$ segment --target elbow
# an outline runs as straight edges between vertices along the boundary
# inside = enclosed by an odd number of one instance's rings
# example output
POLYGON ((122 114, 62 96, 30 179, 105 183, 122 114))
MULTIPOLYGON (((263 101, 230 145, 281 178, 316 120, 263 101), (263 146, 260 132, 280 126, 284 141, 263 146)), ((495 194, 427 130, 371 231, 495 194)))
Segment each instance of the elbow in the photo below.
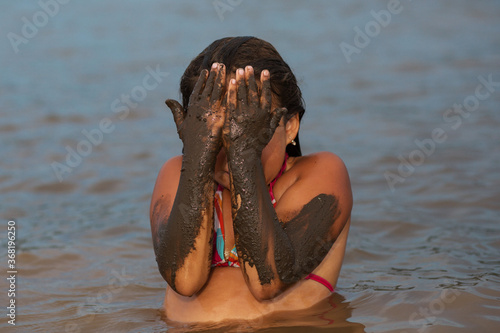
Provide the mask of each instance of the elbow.
POLYGON ((258 286, 252 286, 251 285, 250 290, 255 299, 260 302, 265 301, 267 301, 272 299, 280 294, 281 294, 282 290, 276 283, 267 284, 265 285, 261 285, 260 282, 258 286))
POLYGON ((274 298, 275 296, 274 294, 263 292, 252 292, 253 295, 256 300, 260 302, 267 301, 268 301, 274 298))
POLYGON ((182 296, 190 297, 194 295, 199 292, 204 285, 198 281, 194 281, 194 279, 181 279, 175 276, 164 270, 160 270, 161 275, 173 291, 182 296))
POLYGON ((207 279, 202 276, 204 274, 193 274, 190 276, 186 276, 185 270, 181 269, 174 270, 174 268, 168 267, 169 268, 161 267, 164 265, 158 265, 160 273, 169 286, 178 294, 183 296, 190 297, 198 293, 203 287, 207 279))
POLYGON ((191 297, 198 293, 202 286, 199 286, 191 283, 184 283, 170 284, 169 282, 169 286, 177 293, 182 296, 189 297, 191 297))

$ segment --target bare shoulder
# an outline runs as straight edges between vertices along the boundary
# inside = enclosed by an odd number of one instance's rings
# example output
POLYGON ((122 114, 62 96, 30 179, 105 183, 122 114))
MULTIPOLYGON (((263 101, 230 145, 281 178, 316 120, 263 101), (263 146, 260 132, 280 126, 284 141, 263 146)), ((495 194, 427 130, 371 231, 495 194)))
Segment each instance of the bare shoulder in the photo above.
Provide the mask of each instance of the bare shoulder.
POLYGON ((297 157, 295 162, 292 166, 297 168, 296 172, 299 172, 299 176, 304 177, 311 176, 312 171, 318 172, 319 171, 325 171, 329 174, 337 173, 339 172, 342 174, 337 174, 337 176, 347 175, 347 171, 344 163, 340 157, 332 152, 319 152, 299 157, 297 157))
POLYGON ((350 183, 348 171, 344 163, 340 157, 333 153, 329 152, 320 152, 297 158, 290 170, 296 175, 297 179, 294 184, 295 186, 311 188, 312 192, 330 194, 334 194, 348 190, 350 191, 350 183))
POLYGON ((151 200, 151 205, 150 209, 151 213, 152 213, 156 204, 161 201, 165 203, 170 206, 173 204, 177 190, 180 178, 180 174, 182 165, 182 156, 180 155, 172 158, 165 162, 159 171, 158 175, 153 192, 151 200))
POLYGON ((352 207, 352 194, 349 176, 346 166, 340 157, 333 153, 329 152, 319 152, 312 154, 293 158, 290 168, 287 172, 293 181, 284 192, 280 199, 276 208, 278 214, 288 215, 292 212, 296 211, 319 196, 322 195, 333 196, 338 201, 339 207, 344 214, 343 218, 349 218, 352 207))
POLYGON ((162 174, 164 173, 172 173, 179 172, 180 174, 180 170, 182 165, 182 155, 178 155, 171 158, 164 163, 160 170, 159 175, 160 176, 164 175, 162 174))
POLYGON ((182 165, 182 156, 180 155, 172 158, 165 162, 161 168, 158 175, 155 186, 155 191, 160 190, 164 191, 172 187, 177 191, 177 186, 180 178, 180 174, 182 165))

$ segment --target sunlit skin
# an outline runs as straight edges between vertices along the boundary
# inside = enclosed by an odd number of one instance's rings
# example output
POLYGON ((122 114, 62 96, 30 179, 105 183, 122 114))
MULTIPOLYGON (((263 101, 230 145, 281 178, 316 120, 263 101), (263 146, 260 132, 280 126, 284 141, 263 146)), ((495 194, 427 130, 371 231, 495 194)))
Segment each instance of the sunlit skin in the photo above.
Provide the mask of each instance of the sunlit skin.
MULTIPOLYGON (((257 83, 261 89, 252 88, 253 69, 249 66, 225 77, 225 67, 218 65, 211 68, 211 73, 202 73, 200 77, 211 88, 211 80, 225 89, 212 93, 212 110, 204 122, 212 136, 207 145, 214 151, 212 169, 206 174, 212 176, 212 187, 217 183, 224 187, 222 205, 226 234, 225 251, 229 251, 236 243, 239 253, 247 253, 250 257, 263 258, 270 270, 262 272, 258 265, 249 264, 240 258, 241 268, 227 267, 210 268, 204 260, 211 258, 211 246, 204 246, 213 231, 213 208, 208 200, 214 194, 207 194, 207 200, 199 202, 204 207, 201 211, 198 237, 194 241, 194 247, 185 258, 181 266, 158 266, 178 270, 174 275, 169 271, 162 274, 170 285, 167 289, 164 306, 168 318, 177 321, 206 321, 230 319, 251 319, 276 311, 291 310, 309 307, 329 295, 329 291, 317 282, 302 278, 312 272, 325 278, 334 286, 338 278, 344 254, 352 205, 352 196, 348 174, 343 162, 334 154, 327 152, 288 158, 286 170, 276 183, 273 189, 277 204, 274 209, 266 202, 269 198, 267 186, 278 174, 283 164, 286 148, 296 136, 300 126, 297 114, 286 121, 280 116, 279 124, 262 148, 245 147, 245 143, 258 135, 249 128, 242 128, 243 136, 233 135, 231 130, 248 120, 252 111, 241 114, 241 110, 247 110, 252 101, 264 106, 267 81, 271 79, 267 71, 263 70, 257 83), (309 207, 322 198, 332 198, 335 211, 329 215, 324 212, 304 212, 305 207, 309 207), (302 224, 310 233, 320 229, 319 222, 327 231, 310 239, 314 242, 304 243, 294 230, 302 224), (240 233, 236 238, 233 229, 233 216, 238 217, 239 230, 246 230, 256 223, 266 232, 257 237, 252 233, 240 233), (274 262, 274 257, 263 251, 259 244, 285 256, 289 263, 274 262), (248 156, 260 156, 260 163, 243 159, 241 150, 248 156), (240 105, 242 93, 248 93, 248 105, 240 105), (267 236, 270 232, 274 240, 267 245, 267 236), (299 257, 304 253, 314 253, 313 257, 299 257), (245 205, 246 201, 265 204, 245 205), (245 177, 256 181, 242 183, 245 177), (229 118, 239 113, 239 118, 229 118), (315 255, 324 250, 325 255, 315 255), (285 228, 288 222, 293 228, 285 228), (231 125, 229 119, 237 120, 231 125), (245 221, 246 216, 255 217, 245 221), (220 97, 215 103, 214 96, 220 97)), ((179 183, 188 181, 181 179, 181 170, 187 150, 192 151, 186 144, 190 139, 182 138, 182 129, 179 134, 184 143, 185 156, 175 157, 166 162, 160 171, 151 200, 151 225, 158 260, 170 260, 159 252, 168 238, 168 223, 179 223, 170 216, 181 197, 178 191, 179 183)), ((273 120, 279 107, 273 97, 269 118, 273 120)), ((173 110, 178 127, 181 112, 173 110)), ((256 115, 262 117, 268 117, 260 111, 256 115)), ((187 169, 193 164, 185 163, 187 169)))

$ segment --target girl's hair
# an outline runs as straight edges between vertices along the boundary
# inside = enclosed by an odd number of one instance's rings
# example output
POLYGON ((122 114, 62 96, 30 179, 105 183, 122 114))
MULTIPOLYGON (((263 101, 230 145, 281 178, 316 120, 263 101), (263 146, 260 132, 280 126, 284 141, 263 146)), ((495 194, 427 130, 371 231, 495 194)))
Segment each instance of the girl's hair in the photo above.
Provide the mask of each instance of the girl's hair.
MULTIPOLYGON (((200 74, 203 69, 210 70, 211 66, 214 62, 221 63, 226 66, 226 73, 230 73, 234 72, 239 68, 243 68, 248 65, 253 66, 256 78, 260 77, 261 71, 265 69, 269 70, 271 77, 271 88, 273 95, 277 97, 279 106, 288 108, 285 117, 285 122, 289 120, 293 115, 298 114, 300 121, 305 111, 304 103, 301 92, 296 79, 290 68, 277 51, 270 43, 255 37, 227 37, 215 41, 211 44, 196 57, 191 62, 185 71, 181 79, 180 88, 183 100, 183 106, 186 111, 189 99, 200 74)), ((295 138, 296 145, 289 144, 286 149, 289 156, 302 156, 301 152, 298 134, 295 138)))

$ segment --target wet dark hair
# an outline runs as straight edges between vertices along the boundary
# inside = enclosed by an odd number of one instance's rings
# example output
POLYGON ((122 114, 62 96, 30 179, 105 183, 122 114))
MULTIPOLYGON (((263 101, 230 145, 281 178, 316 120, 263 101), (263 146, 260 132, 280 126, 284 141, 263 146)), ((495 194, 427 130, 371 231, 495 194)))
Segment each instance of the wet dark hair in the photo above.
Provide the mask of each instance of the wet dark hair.
MULTIPOLYGON (((271 88, 273 95, 277 97, 279 106, 287 108, 287 112, 284 117, 287 122, 294 114, 298 114, 300 122, 305 111, 305 107, 300 88, 298 86, 297 81, 291 69, 271 44, 256 37, 247 36, 245 37, 229 37, 220 39, 215 41, 193 59, 185 71, 181 79, 180 86, 183 102, 184 109, 187 110, 188 102, 201 71, 204 69, 210 70, 211 66, 214 62, 223 63, 226 67, 226 73, 230 73, 234 72, 239 68, 243 68, 248 65, 253 67, 256 78, 259 78, 261 71, 265 69, 269 70, 271 77, 271 88)), ((288 144, 286 150, 289 156, 302 156, 301 152, 298 134, 295 138, 296 145, 288 144)))

